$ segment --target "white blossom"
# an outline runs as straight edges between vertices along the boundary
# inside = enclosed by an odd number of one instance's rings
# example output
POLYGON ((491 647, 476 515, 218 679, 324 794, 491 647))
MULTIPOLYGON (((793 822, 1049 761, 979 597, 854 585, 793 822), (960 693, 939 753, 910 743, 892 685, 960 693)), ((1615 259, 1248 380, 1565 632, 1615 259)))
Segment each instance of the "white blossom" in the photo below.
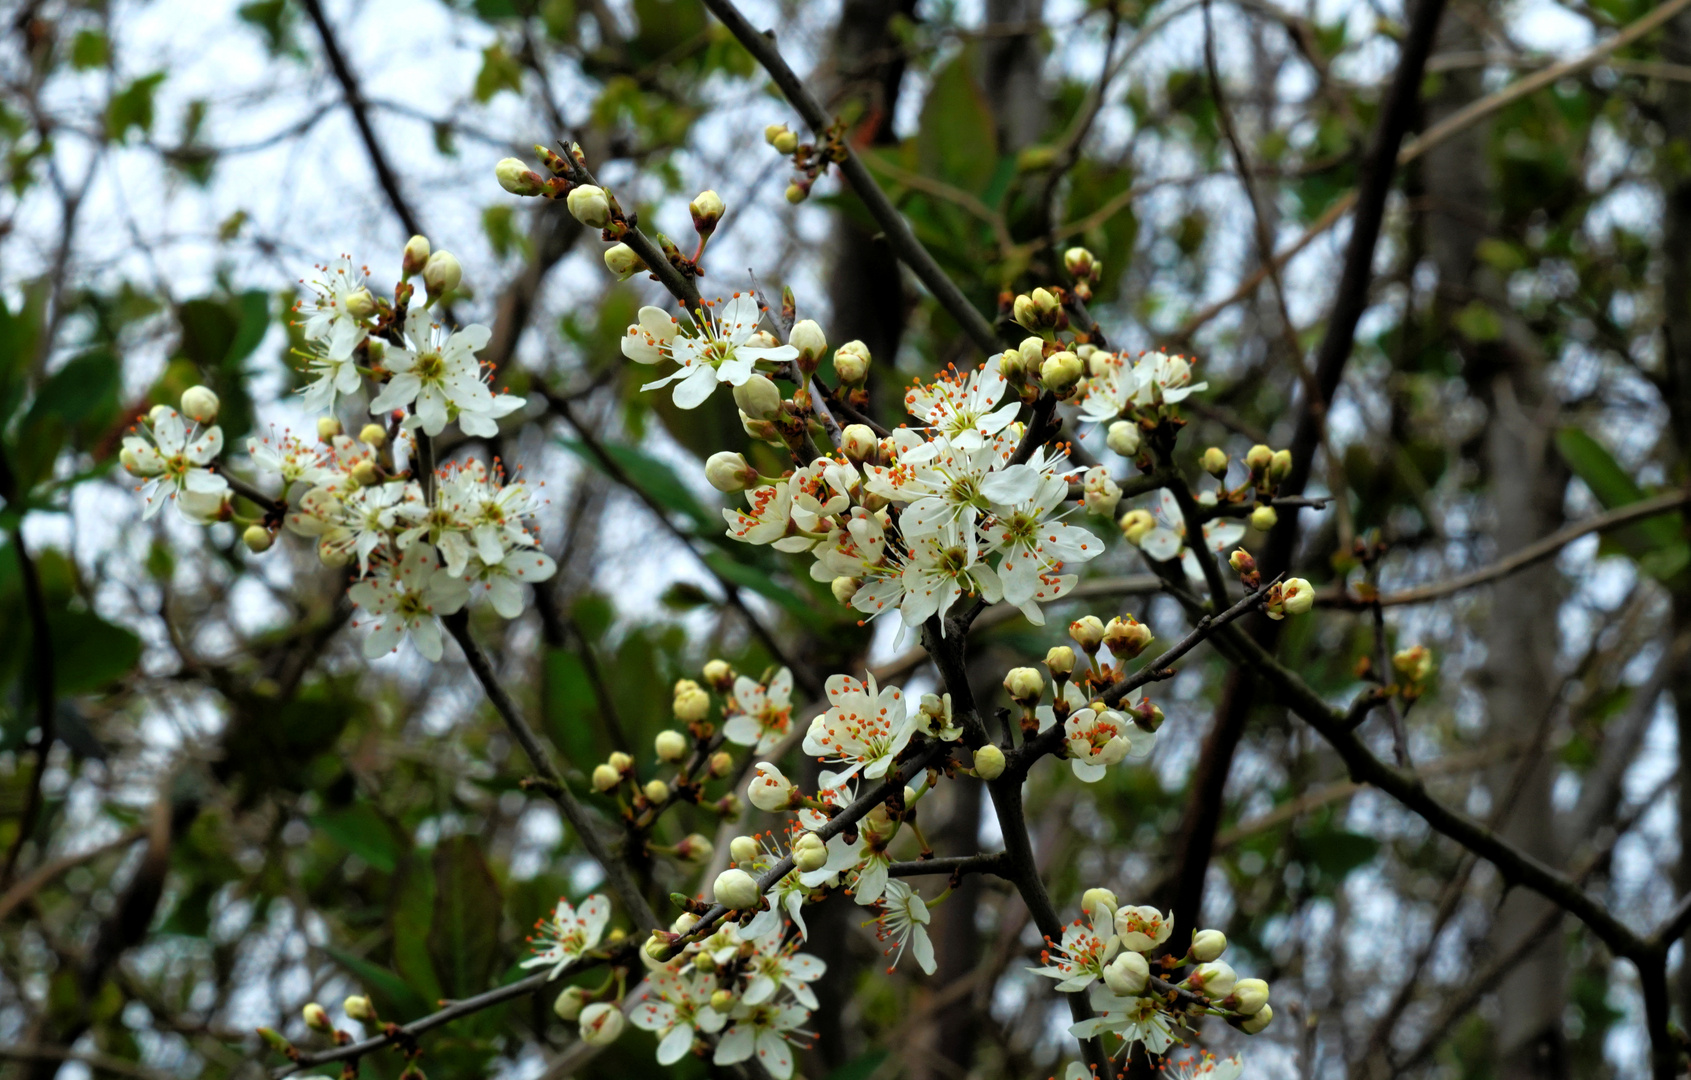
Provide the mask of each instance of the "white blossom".
POLYGON ((625 354, 641 363, 652 363, 651 354, 673 360, 678 366, 674 372, 641 386, 644 391, 676 383, 673 396, 676 407, 691 410, 706 401, 719 382, 737 386, 744 384, 762 363, 769 371, 798 357, 798 350, 789 344, 771 348, 748 344, 763 315, 755 298, 748 294, 737 294, 716 313, 706 312, 688 334, 672 321, 667 332, 658 320, 667 318, 659 309, 641 309, 639 324, 630 327, 622 347, 625 354))
POLYGON ((585 899, 578 909, 561 897, 551 914, 537 921, 534 934, 527 938, 537 954, 521 962, 522 968, 552 966, 551 979, 557 978, 571 964, 581 959, 584 954, 598 945, 611 914, 610 900, 602 894, 594 894, 585 899))

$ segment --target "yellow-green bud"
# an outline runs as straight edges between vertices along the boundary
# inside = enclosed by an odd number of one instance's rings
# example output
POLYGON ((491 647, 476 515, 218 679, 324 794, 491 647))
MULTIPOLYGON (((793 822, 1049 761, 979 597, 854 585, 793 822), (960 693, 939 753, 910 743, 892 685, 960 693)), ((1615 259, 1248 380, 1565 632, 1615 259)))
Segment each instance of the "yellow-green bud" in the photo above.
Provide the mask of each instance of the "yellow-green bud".
POLYGON ((597 1002, 584 1007, 579 1019, 581 1041, 592 1046, 606 1046, 615 1042, 624 1028, 625 1018, 618 1005, 607 1002, 597 1002))
MULTIPOLYGON (((808 195, 807 188, 795 182, 790 184, 785 192, 785 197, 788 202, 795 205, 804 202, 808 195)), ((796 137, 793 142, 796 146, 796 137)))
POLYGON ((432 253, 425 264, 422 274, 427 295, 432 299, 440 297, 457 289, 462 279, 462 268, 458 260, 449 251, 441 250, 432 253))
POLYGON ((1203 929, 1194 933, 1187 957, 1201 963, 1207 963, 1217 960, 1224 953, 1227 946, 1227 939, 1221 931, 1212 929, 1203 929))
POLYGON ((621 775, 619 771, 608 764, 602 763, 595 767, 591 775, 591 783, 595 790, 603 793, 607 793, 616 788, 621 781, 621 775))
POLYGON ((727 661, 714 657, 703 666, 702 675, 706 682, 720 691, 725 691, 731 687, 735 679, 735 671, 727 661))
POLYGON ((348 294, 345 303, 345 311, 356 318, 364 318, 374 313, 376 309, 374 298, 367 288, 361 287, 348 294))
POLYGON ((311 1002, 304 1006, 302 1012, 305 1024, 309 1029, 320 1032, 329 1033, 333 1032, 334 1028, 324 1007, 316 1002, 311 1002))
POLYGON ((661 761, 673 763, 682 759, 685 755, 690 744, 690 740, 680 732, 669 728, 658 733, 654 740, 655 754, 661 761))
POLYGON ((709 1000, 711 1008, 718 1013, 725 1016, 732 1011, 736 1003, 735 995, 729 990, 720 988, 712 992, 709 1000))
POLYGON ((1085 365, 1075 353, 1065 350, 1056 353, 1044 360, 1039 369, 1041 382, 1045 389, 1062 396, 1076 385, 1085 373, 1085 365))
POLYGON ((590 991, 582 987, 568 987, 559 993, 554 1002, 553 1011, 561 1019, 567 1022, 575 1022, 581 1015, 590 991))
POLYGON ((849 424, 841 431, 840 448, 849 460, 855 463, 873 462, 878 448, 878 441, 872 429, 865 424, 849 424))
POLYGON ((1073 278, 1079 281, 1091 280, 1101 268, 1092 253, 1084 247, 1071 247, 1065 251, 1063 256, 1065 268, 1073 278))
POLYGON ((833 579, 830 585, 832 594, 841 605, 850 605, 861 585, 858 579, 847 576, 840 576, 833 579))
POLYGON ((195 385, 183 392, 181 399, 181 413, 202 424, 209 424, 216 420, 220 407, 220 401, 217 394, 209 388, 202 385, 195 385))
POLYGON ((1119 905, 1118 899, 1112 891, 1099 887, 1086 889, 1081 899, 1081 910, 1092 916, 1095 924, 1109 924, 1113 919, 1114 914, 1119 905), (1099 911, 1104 912, 1100 917, 1099 911))
POLYGON ((387 443, 387 432, 380 424, 370 423, 363 426, 359 434, 359 441, 376 449, 380 449, 387 443))
POLYGON ((1123 950, 1105 967, 1103 975, 1105 982, 1113 993, 1123 996, 1133 996, 1143 991, 1148 982, 1150 974, 1149 963, 1141 953, 1123 950))
POLYGON ((495 167, 496 178, 501 187, 509 193, 520 196, 535 196, 540 194, 543 189, 544 180, 523 161, 514 157, 507 157, 500 160, 495 167))
POLYGON ((1029 667, 1018 667, 1012 669, 1006 674, 1003 685, 1012 699, 1020 704, 1030 704, 1038 701, 1043 693, 1043 679, 1036 669, 1029 667))
POLYGON ((258 554, 266 551, 273 545, 274 537, 272 533, 261 524, 253 524, 246 529, 242 535, 243 542, 253 553, 258 554))
POLYGON ((604 261, 607 268, 619 281, 626 280, 635 274, 647 268, 642 259, 625 243, 617 243, 606 249, 604 256, 604 261))
POLYGON ((986 743, 974 751, 974 771, 980 779, 991 781, 1002 775, 1006 767, 1006 759, 1002 750, 994 744, 986 743))
POLYGON ((820 870, 827 864, 828 854, 825 842, 813 832, 804 832, 796 839, 792 848, 792 853, 796 867, 804 874, 820 870))
POLYGON ((317 430, 321 441, 328 442, 339 436, 344 432, 339 420, 333 417, 320 417, 317 422, 317 430))
POLYGON ((1119 617, 1114 618, 1105 626, 1103 639, 1105 644, 1118 659, 1131 659, 1141 654, 1155 637, 1148 626, 1135 620, 1131 615, 1124 620, 1119 617))
POLYGON ((1097 652, 1103 640, 1104 628, 1102 621, 1095 616, 1088 615, 1071 622, 1068 629, 1071 639, 1090 655, 1097 652))
POLYGON ((425 236, 413 235, 405 245, 402 256, 402 272, 404 279, 408 280, 412 276, 422 271, 431 253, 430 243, 425 236))
POLYGON ((668 801, 670 794, 669 786, 663 780, 654 778, 646 783, 642 790, 646 799, 654 805, 660 805, 668 801))
POLYGON ((1269 1025, 1273 1018, 1273 1011, 1271 1005, 1264 1005, 1259 1011, 1238 1025, 1239 1029, 1244 1033, 1252 1035, 1260 1033, 1269 1025))
POLYGON ((718 491, 731 494, 747 490, 757 486, 760 478, 756 469, 748 464, 741 454, 731 451, 719 451, 706 460, 705 471, 706 480, 718 491))
POLYGON ((1433 667, 1432 653, 1424 646, 1416 645, 1396 652, 1392 657, 1393 668, 1408 682, 1418 684, 1425 682, 1431 674, 1433 667))
POLYGON ((1148 510, 1136 509, 1125 513, 1118 521, 1118 525, 1128 543, 1138 544, 1143 537, 1156 528, 1155 518, 1148 510))
POLYGON ((608 226, 612 220, 609 200, 604 190, 596 185, 579 185, 572 188, 566 197, 566 205, 570 213, 582 224, 590 228, 602 229, 608 226))
POLYGON ((1053 677, 1060 680, 1072 673, 1076 665, 1076 657, 1072 648, 1064 645, 1050 648, 1044 661, 1053 677))
POLYGON ((713 884, 713 895, 718 903, 730 909, 741 910, 756 906, 762 896, 756 881, 751 875, 737 868, 729 868, 718 875, 713 884))
POLYGON ((743 835, 732 838, 730 842, 730 857, 735 864, 753 862, 761 852, 760 846, 755 838, 743 835))
POLYGON ((843 385, 859 385, 865 380, 871 364, 871 355, 866 345, 857 339, 845 343, 835 351, 834 360, 835 372, 843 385))
POLYGON ((1277 511, 1270 505, 1259 505, 1252 512, 1249 518, 1251 528, 1261 532, 1267 532, 1274 528, 1278 521, 1277 511))
POLYGON ((719 750, 713 754, 709 760, 709 770, 712 776, 716 778, 726 777, 732 771, 733 765, 732 755, 726 751, 719 750))
POLYGON ((1268 1005, 1270 990, 1269 984, 1264 980, 1256 978, 1237 979, 1232 994, 1224 1001, 1230 1010, 1245 1016, 1254 1016, 1268 1005))
POLYGON ((732 396, 739 409, 747 415, 758 420, 772 420, 780 415, 783 398, 782 393, 770 379, 760 374, 752 374, 744 383, 733 388, 732 396))
POLYGON ((1284 449, 1274 452, 1268 467, 1268 475, 1270 480, 1275 483, 1283 481, 1290 472, 1293 464, 1292 456, 1289 450, 1284 449))
POLYGON ((377 485, 381 479, 380 471, 375 462, 366 459, 358 462, 349 472, 349 477, 361 487, 372 487, 377 485))
POLYGON ((1106 442, 1109 449, 1125 457, 1134 457, 1139 451, 1141 444, 1141 433, 1137 423, 1125 420, 1119 420, 1112 423, 1108 430, 1106 442))
POLYGON ((344 1011, 349 1018, 362 1022, 369 1021, 374 1021, 378 1019, 376 1009, 368 996, 354 995, 346 998, 343 1004, 344 1011))
POLYGON ((725 213, 725 204, 714 190, 707 190, 697 195, 688 205, 696 232, 703 236, 710 235, 725 213))
POLYGON ((1267 446, 1260 443, 1251 447, 1245 457, 1245 463, 1253 476, 1263 475, 1271 464, 1274 452, 1267 446))
POLYGON ((683 723, 693 723, 704 719, 710 711, 711 703, 708 693, 695 684, 691 684, 686 689, 678 688, 673 703, 674 717, 683 723))
POLYGON ((805 319, 795 323, 790 332, 788 342, 799 351, 801 360, 813 364, 821 359, 828 349, 825 334, 815 320, 805 319))
POLYGON ((1212 446, 1205 450, 1200 463, 1203 470, 1218 478, 1224 476, 1227 470, 1229 462, 1229 456, 1221 448, 1212 446))
POLYGON ((607 763, 621 774, 629 774, 633 768, 634 760, 630 754, 620 751, 614 751, 607 757, 607 763))

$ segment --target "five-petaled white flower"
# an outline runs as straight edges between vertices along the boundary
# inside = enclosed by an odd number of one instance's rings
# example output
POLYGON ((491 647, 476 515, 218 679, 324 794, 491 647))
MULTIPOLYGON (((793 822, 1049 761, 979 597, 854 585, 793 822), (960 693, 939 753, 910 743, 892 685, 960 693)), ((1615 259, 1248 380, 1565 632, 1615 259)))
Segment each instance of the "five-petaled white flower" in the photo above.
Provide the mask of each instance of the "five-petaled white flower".
POLYGON ((192 517, 204 517, 206 509, 216 509, 228 487, 227 481, 207 467, 217 458, 223 447, 223 434, 217 425, 198 433, 196 425, 187 425, 175 410, 161 410, 151 423, 142 427, 152 435, 152 443, 138 435, 125 436, 123 443, 127 470, 144 481, 140 489, 144 502, 144 520, 154 517, 168 500, 182 495, 181 510, 192 517))
POLYGON ((689 975, 666 969, 651 974, 641 1001, 630 1012, 629 1019, 636 1027, 659 1034, 656 1059, 660 1065, 670 1065, 680 1060, 692 1046, 697 1032, 712 1033, 722 1030, 727 1018, 713 1009, 709 1003, 716 984, 713 976, 689 975))
POLYGON ((1170 1022, 1161 1010, 1162 1002, 1150 997, 1122 997, 1111 993, 1105 985, 1100 984, 1092 987, 1089 997, 1097 1016, 1071 1025, 1069 1033, 1078 1039, 1091 1039, 1104 1032, 1114 1033, 1131 1047, 1132 1042, 1142 1043, 1149 1053, 1163 1054, 1175 1041, 1170 1022))
POLYGON ((1065 720, 1065 741, 1074 775, 1083 782, 1093 783, 1103 778, 1108 766, 1116 764, 1128 756, 1143 757, 1150 753, 1155 743, 1155 735, 1140 728, 1121 712, 1107 708, 1088 707, 1075 709, 1065 720))
POLYGON ((798 349, 788 344, 771 348, 749 344, 763 314, 754 296, 738 293, 716 313, 707 312, 693 326, 694 333, 684 333, 678 323, 656 308, 641 308, 638 324, 630 326, 621 346, 624 355, 638 362, 650 364, 667 356, 679 366, 675 371, 640 387, 647 391, 676 383, 672 398, 679 409, 693 409, 707 400, 719 382, 737 386, 744 384, 762 363, 768 371, 798 357, 798 349))
POLYGON ((314 297, 297 301, 293 310, 304 317, 300 324, 303 336, 309 341, 318 341, 330 337, 340 324, 356 324, 356 318, 349 309, 348 302, 356 293, 367 293, 364 270, 354 265, 349 256, 343 255, 326 266, 318 266, 319 277, 309 282, 302 282, 312 289, 314 297))
POLYGON ((537 921, 534 934, 527 938, 537 953, 520 964, 522 968, 553 966, 549 979, 556 979, 569 966, 598 944, 611 915, 611 903, 602 893, 588 896, 577 909, 564 898, 560 898, 553 912, 537 921))
POLYGON ((809 1010, 797 1005, 785 1005, 768 1002, 752 1005, 741 1002, 731 1013, 733 1022, 718 1043, 713 1059, 717 1065, 729 1065, 750 1059, 755 1055, 759 1065, 777 1080, 789 1080, 793 1073, 794 1059, 787 1033, 808 1034, 797 1029, 810 1016, 809 1010))
POLYGON ((916 724, 902 690, 897 687, 878 688, 871 674, 866 685, 849 676, 837 673, 829 678, 824 686, 832 706, 812 721, 802 745, 805 752, 823 760, 840 762, 848 767, 836 779, 846 780, 859 772, 869 780, 883 776, 913 735, 916 724))
POLYGON ((751 746, 756 754, 765 754, 776 746, 790 727, 792 711, 791 695, 793 684, 791 672, 783 666, 775 675, 767 688, 744 675, 736 679, 733 699, 736 712, 724 724, 723 733, 728 740, 738 745, 751 746))
POLYGON ((470 594, 466 583, 441 568, 432 546, 415 543, 398 558, 379 567, 371 578, 356 583, 349 592, 353 603, 364 610, 374 625, 363 646, 364 655, 371 660, 396 649, 408 631, 419 652, 431 662, 438 662, 442 654, 442 640, 436 616, 451 614, 461 609, 470 594))
POLYGON ((798 1003, 813 1011, 819 1005, 810 984, 826 973, 827 965, 817 957, 796 951, 796 942, 783 946, 784 928, 778 925, 756 940, 756 949, 746 973, 750 980, 740 1000, 747 1005, 756 1005, 771 1000, 780 988, 785 987, 798 1003))
POLYGON ((1048 937, 1040 956, 1047 966, 1027 968, 1031 972, 1057 980, 1056 990, 1063 992, 1079 992, 1103 977, 1104 969, 1120 949, 1120 941, 1110 921, 1111 913, 1104 907, 1095 912, 1074 920, 1064 930, 1061 943, 1052 942, 1048 937))
POLYGON ((491 330, 476 323, 442 337, 441 328, 431 322, 431 312, 421 307, 410 310, 406 320, 407 348, 389 349, 383 364, 392 377, 370 406, 373 415, 414 404, 414 414, 405 421, 407 427, 420 426, 426 435, 439 435, 451 417, 450 410, 457 409, 459 425, 468 435, 497 436, 497 419, 521 407, 522 400, 512 395, 493 395, 484 381, 481 366, 475 355, 489 343, 491 330))
POLYGON ((1148 953, 1169 939, 1173 928, 1172 917, 1148 905, 1128 906, 1124 905, 1115 910, 1114 927, 1123 947, 1133 952, 1148 953))
POLYGON ((1198 1056, 1176 1063, 1167 1063, 1163 1065, 1165 1080, 1238 1080, 1243 1071, 1243 1062, 1239 1055, 1220 1060, 1206 1050, 1198 1056))
POLYGON ((954 447, 964 450, 978 449, 1013 422, 1021 406, 1019 399, 998 407, 1009 385, 1001 372, 999 357, 993 356, 983 367, 962 377, 954 367, 940 373, 932 384, 915 383, 905 394, 906 410, 946 437, 954 447))
POLYGON ((1207 382, 1193 383, 1191 363, 1185 358, 1157 352, 1143 354, 1134 364, 1134 376, 1137 384, 1134 391, 1134 403, 1142 407, 1178 403, 1193 393, 1207 388, 1207 382))

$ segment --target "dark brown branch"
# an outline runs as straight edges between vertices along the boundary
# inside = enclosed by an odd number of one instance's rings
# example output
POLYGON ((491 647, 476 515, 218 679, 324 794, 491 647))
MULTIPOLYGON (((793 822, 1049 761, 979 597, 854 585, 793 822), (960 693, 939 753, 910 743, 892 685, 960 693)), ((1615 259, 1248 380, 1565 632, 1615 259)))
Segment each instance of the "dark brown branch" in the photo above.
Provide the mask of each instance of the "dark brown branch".
POLYGON ((557 804, 588 850, 605 872, 607 884, 641 928, 650 929, 659 926, 659 919, 619 858, 615 856, 599 833, 597 824, 571 791, 547 751, 501 683, 489 660, 474 640, 469 630, 467 613, 461 611, 442 620, 460 646, 471 669, 493 705, 545 784, 545 792, 557 804))
POLYGON ((368 105, 356 75, 352 70, 340 48, 336 35, 328 23, 319 0, 302 0, 302 4, 319 35, 332 72, 341 86, 347 106, 352 115, 373 170, 394 211, 409 234, 418 235, 426 232, 406 201, 400 188, 398 178, 389 165, 370 120, 368 105))
MULTIPOLYGON (((854 192, 883 231, 887 242, 977 347, 990 356, 1004 346, 988 319, 979 312, 923 246, 847 141, 838 143, 845 155, 839 166, 854 192)), ((768 74, 820 141, 828 139, 833 120, 782 57, 771 34, 758 33, 730 0, 702 0, 768 74)))
MULTIPOLYGON (((31 775, 17 834, 7 851, 4 866, 0 870, 0 887, 10 882, 22 850, 33 834, 43 803, 42 785, 56 736, 56 686, 54 657, 46 601, 37 567, 27 551, 20 525, 9 529, 10 544, 19 565, 31 635, 31 652, 36 718, 35 768, 31 775)), ((0 455, 0 466, 6 482, 5 500, 21 521, 22 511, 10 470, 0 455)))
POLYGON ((1006 857, 1002 851, 965 856, 943 857, 894 863, 889 866, 888 873, 890 877, 903 877, 948 875, 956 877, 974 873, 1000 874, 1006 857))

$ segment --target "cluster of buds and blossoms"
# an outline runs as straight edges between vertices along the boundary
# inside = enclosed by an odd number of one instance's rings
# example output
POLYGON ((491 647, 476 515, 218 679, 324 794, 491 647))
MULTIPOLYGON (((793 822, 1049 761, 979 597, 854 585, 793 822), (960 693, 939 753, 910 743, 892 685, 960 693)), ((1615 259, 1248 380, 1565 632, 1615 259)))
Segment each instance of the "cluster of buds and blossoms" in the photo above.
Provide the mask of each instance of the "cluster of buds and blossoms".
POLYGON ((766 127, 764 134, 766 142, 782 155, 791 158, 796 175, 784 193, 788 202, 798 204, 807 199, 815 183, 831 165, 845 160, 846 152, 841 142, 844 132, 843 125, 837 125, 826 132, 821 143, 801 142, 798 136, 784 124, 771 124, 766 127))
POLYGON ((1224 933, 1211 929, 1196 930, 1184 955, 1162 950, 1174 930, 1171 919, 1151 906, 1120 905, 1111 891, 1093 887, 1082 896, 1082 915, 1067 927, 1060 942, 1047 941, 1042 966, 1028 969, 1056 981, 1056 990, 1067 993, 1087 992, 1097 1016, 1074 1024, 1070 1030, 1077 1038, 1090 1039, 1108 1033, 1121 1040, 1117 1053, 1128 1054, 1137 1042, 1152 1054, 1164 1054, 1177 1040, 1177 1033, 1201 1015, 1219 1016, 1246 1034, 1257 1034, 1272 1021, 1268 984, 1262 979, 1242 978, 1221 957, 1228 945, 1224 933), (1190 968, 1177 982, 1181 969, 1190 968))
POLYGON ((268 551, 282 529, 314 540, 323 564, 358 568, 350 596, 363 613, 355 623, 370 627, 363 649, 370 659, 394 650, 408 635, 426 658, 438 661, 443 651, 437 616, 452 614, 481 596, 502 616, 515 619, 523 609, 523 585, 548 580, 557 569, 528 524, 542 503, 530 486, 507 477, 500 462, 454 461, 433 469, 423 449, 451 421, 468 435, 496 436, 500 419, 522 407, 523 398, 490 390, 488 368, 476 356, 491 338, 488 328, 474 324, 449 333, 435 319, 436 305, 461 284, 458 260, 418 235, 406 244, 391 299, 371 293, 366 273, 344 258, 321 269, 308 297, 296 304, 309 383, 303 394, 304 407, 320 414, 315 439, 284 432, 251 437, 246 452, 255 471, 276 477, 278 493, 258 518, 237 512, 233 490, 218 460, 223 448, 216 394, 198 385, 183 393, 180 412, 157 405, 125 441, 120 461, 131 474, 142 479, 147 518, 173 497, 184 516, 199 522, 232 521, 253 553, 268 551), (366 393, 371 421, 350 437, 334 412, 339 400, 366 393), (426 299, 413 307, 413 278, 421 276, 426 299))

